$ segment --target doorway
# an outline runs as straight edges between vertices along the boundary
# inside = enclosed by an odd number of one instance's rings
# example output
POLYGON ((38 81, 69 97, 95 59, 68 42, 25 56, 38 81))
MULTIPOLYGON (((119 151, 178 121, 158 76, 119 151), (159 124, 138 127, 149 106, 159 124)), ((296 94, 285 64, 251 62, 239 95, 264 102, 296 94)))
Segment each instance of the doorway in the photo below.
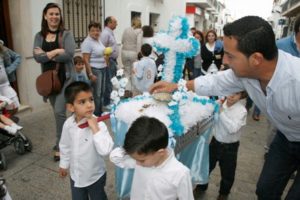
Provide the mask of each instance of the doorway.
POLYGON ((149 25, 153 28, 154 32, 158 32, 159 30, 159 19, 160 15, 155 13, 150 13, 149 21, 149 25))

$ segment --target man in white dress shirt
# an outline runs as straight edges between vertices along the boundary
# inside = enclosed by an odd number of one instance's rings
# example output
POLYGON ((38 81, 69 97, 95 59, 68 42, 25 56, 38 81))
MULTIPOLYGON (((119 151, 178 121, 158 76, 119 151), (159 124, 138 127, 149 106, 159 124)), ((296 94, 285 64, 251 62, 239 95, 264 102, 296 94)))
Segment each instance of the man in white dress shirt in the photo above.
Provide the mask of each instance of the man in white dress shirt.
MULTIPOLYGON (((275 37, 272 28, 268 22, 259 17, 253 16, 247 16, 228 24, 224 28, 224 53, 223 64, 228 66, 232 69, 208 76, 201 76, 194 80, 187 82, 188 89, 193 90, 200 95, 229 95, 240 91, 245 90, 254 102, 268 118, 278 130, 270 148, 269 155, 264 164, 257 186, 256 194, 259 200, 280 199, 283 191, 292 173, 300 167, 300 72, 299 74, 300 59, 277 49, 275 42, 275 37)), ((151 92, 171 92, 177 89, 177 85, 165 82, 158 82, 151 87, 151 92)), ((300 195, 300 175, 298 173, 293 184, 288 193, 286 199, 299 199, 300 195)))

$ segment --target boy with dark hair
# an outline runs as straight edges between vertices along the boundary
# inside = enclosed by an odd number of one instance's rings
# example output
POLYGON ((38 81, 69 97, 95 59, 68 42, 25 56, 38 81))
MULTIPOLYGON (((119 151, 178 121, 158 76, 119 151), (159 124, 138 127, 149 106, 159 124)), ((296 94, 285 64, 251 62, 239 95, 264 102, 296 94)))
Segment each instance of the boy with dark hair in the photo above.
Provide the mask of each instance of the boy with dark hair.
POLYGON ((144 116, 134 121, 126 134, 123 148, 118 147, 111 152, 110 156, 110 160, 119 167, 124 168, 135 168, 130 198, 132 200, 143 200, 147 199, 190 200, 194 199, 192 191, 192 184, 189 169, 177 160, 172 149, 167 148, 169 135, 166 126, 157 119, 144 116))
POLYGON ((141 48, 141 52, 142 58, 138 61, 134 63, 133 64, 133 82, 135 87, 138 91, 140 93, 147 92, 152 84, 154 83, 154 80, 156 76, 157 72, 155 61, 148 56, 152 53, 152 49, 151 45, 147 44, 143 44, 141 48))
MULTIPOLYGON (((226 200, 231 190, 235 177, 239 144, 240 137, 242 133, 241 129, 246 123, 247 115, 247 111, 244 105, 240 100, 246 97, 246 92, 238 92, 228 96, 224 103, 220 107, 219 121, 218 119, 214 126, 214 136, 213 136, 209 146, 209 174, 215 168, 218 161, 221 173, 221 177, 219 193, 217 200, 226 200)), ((201 191, 207 190, 208 184, 203 185, 199 185, 195 188, 201 191)))
POLYGON ((72 195, 72 200, 80 200, 84 199, 97 200, 107 200, 107 197, 104 188, 106 180, 106 171, 103 156, 108 155, 113 146, 113 142, 105 124, 101 122, 98 123, 96 118, 93 114, 95 107, 91 88, 86 82, 74 82, 65 88, 65 99, 67 103, 67 109, 74 114, 68 118, 64 124, 62 134, 59 145, 61 156, 59 167, 59 174, 62 178, 67 176, 67 169, 70 168, 71 189, 72 195), (89 126, 83 129, 79 128, 78 125, 87 122, 89 126))

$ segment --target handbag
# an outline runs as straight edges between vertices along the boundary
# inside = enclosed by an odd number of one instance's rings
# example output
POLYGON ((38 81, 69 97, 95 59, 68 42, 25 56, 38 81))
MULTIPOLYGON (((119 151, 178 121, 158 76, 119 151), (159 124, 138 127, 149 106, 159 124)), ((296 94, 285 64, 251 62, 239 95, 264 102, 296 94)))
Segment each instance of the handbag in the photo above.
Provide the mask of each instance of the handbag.
POLYGON ((62 85, 59 79, 58 74, 58 66, 57 64, 56 69, 43 72, 42 74, 37 77, 36 82, 36 88, 38 93, 42 96, 47 97, 53 94, 59 94, 62 88, 62 85))
MULTIPOLYGON (((51 70, 47 70, 37 77, 36 82, 36 87, 38 94, 39 94, 44 97, 47 97, 51 95, 60 93, 60 92, 62 88, 62 84, 59 78, 59 70, 60 64, 58 63, 56 63, 56 68, 51 70)), ((62 48, 62 31, 59 35, 59 47, 62 48)))

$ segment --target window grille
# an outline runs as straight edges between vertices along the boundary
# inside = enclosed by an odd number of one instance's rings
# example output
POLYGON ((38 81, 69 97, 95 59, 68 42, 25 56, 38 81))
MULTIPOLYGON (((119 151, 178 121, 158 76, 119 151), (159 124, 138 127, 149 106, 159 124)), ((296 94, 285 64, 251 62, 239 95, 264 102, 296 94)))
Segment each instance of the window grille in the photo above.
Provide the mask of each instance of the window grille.
POLYGON ((65 28, 70 30, 73 32, 78 49, 79 47, 80 49, 80 45, 88 34, 88 26, 91 21, 102 22, 102 9, 101 0, 63 0, 63 16, 65 27, 65 28))

